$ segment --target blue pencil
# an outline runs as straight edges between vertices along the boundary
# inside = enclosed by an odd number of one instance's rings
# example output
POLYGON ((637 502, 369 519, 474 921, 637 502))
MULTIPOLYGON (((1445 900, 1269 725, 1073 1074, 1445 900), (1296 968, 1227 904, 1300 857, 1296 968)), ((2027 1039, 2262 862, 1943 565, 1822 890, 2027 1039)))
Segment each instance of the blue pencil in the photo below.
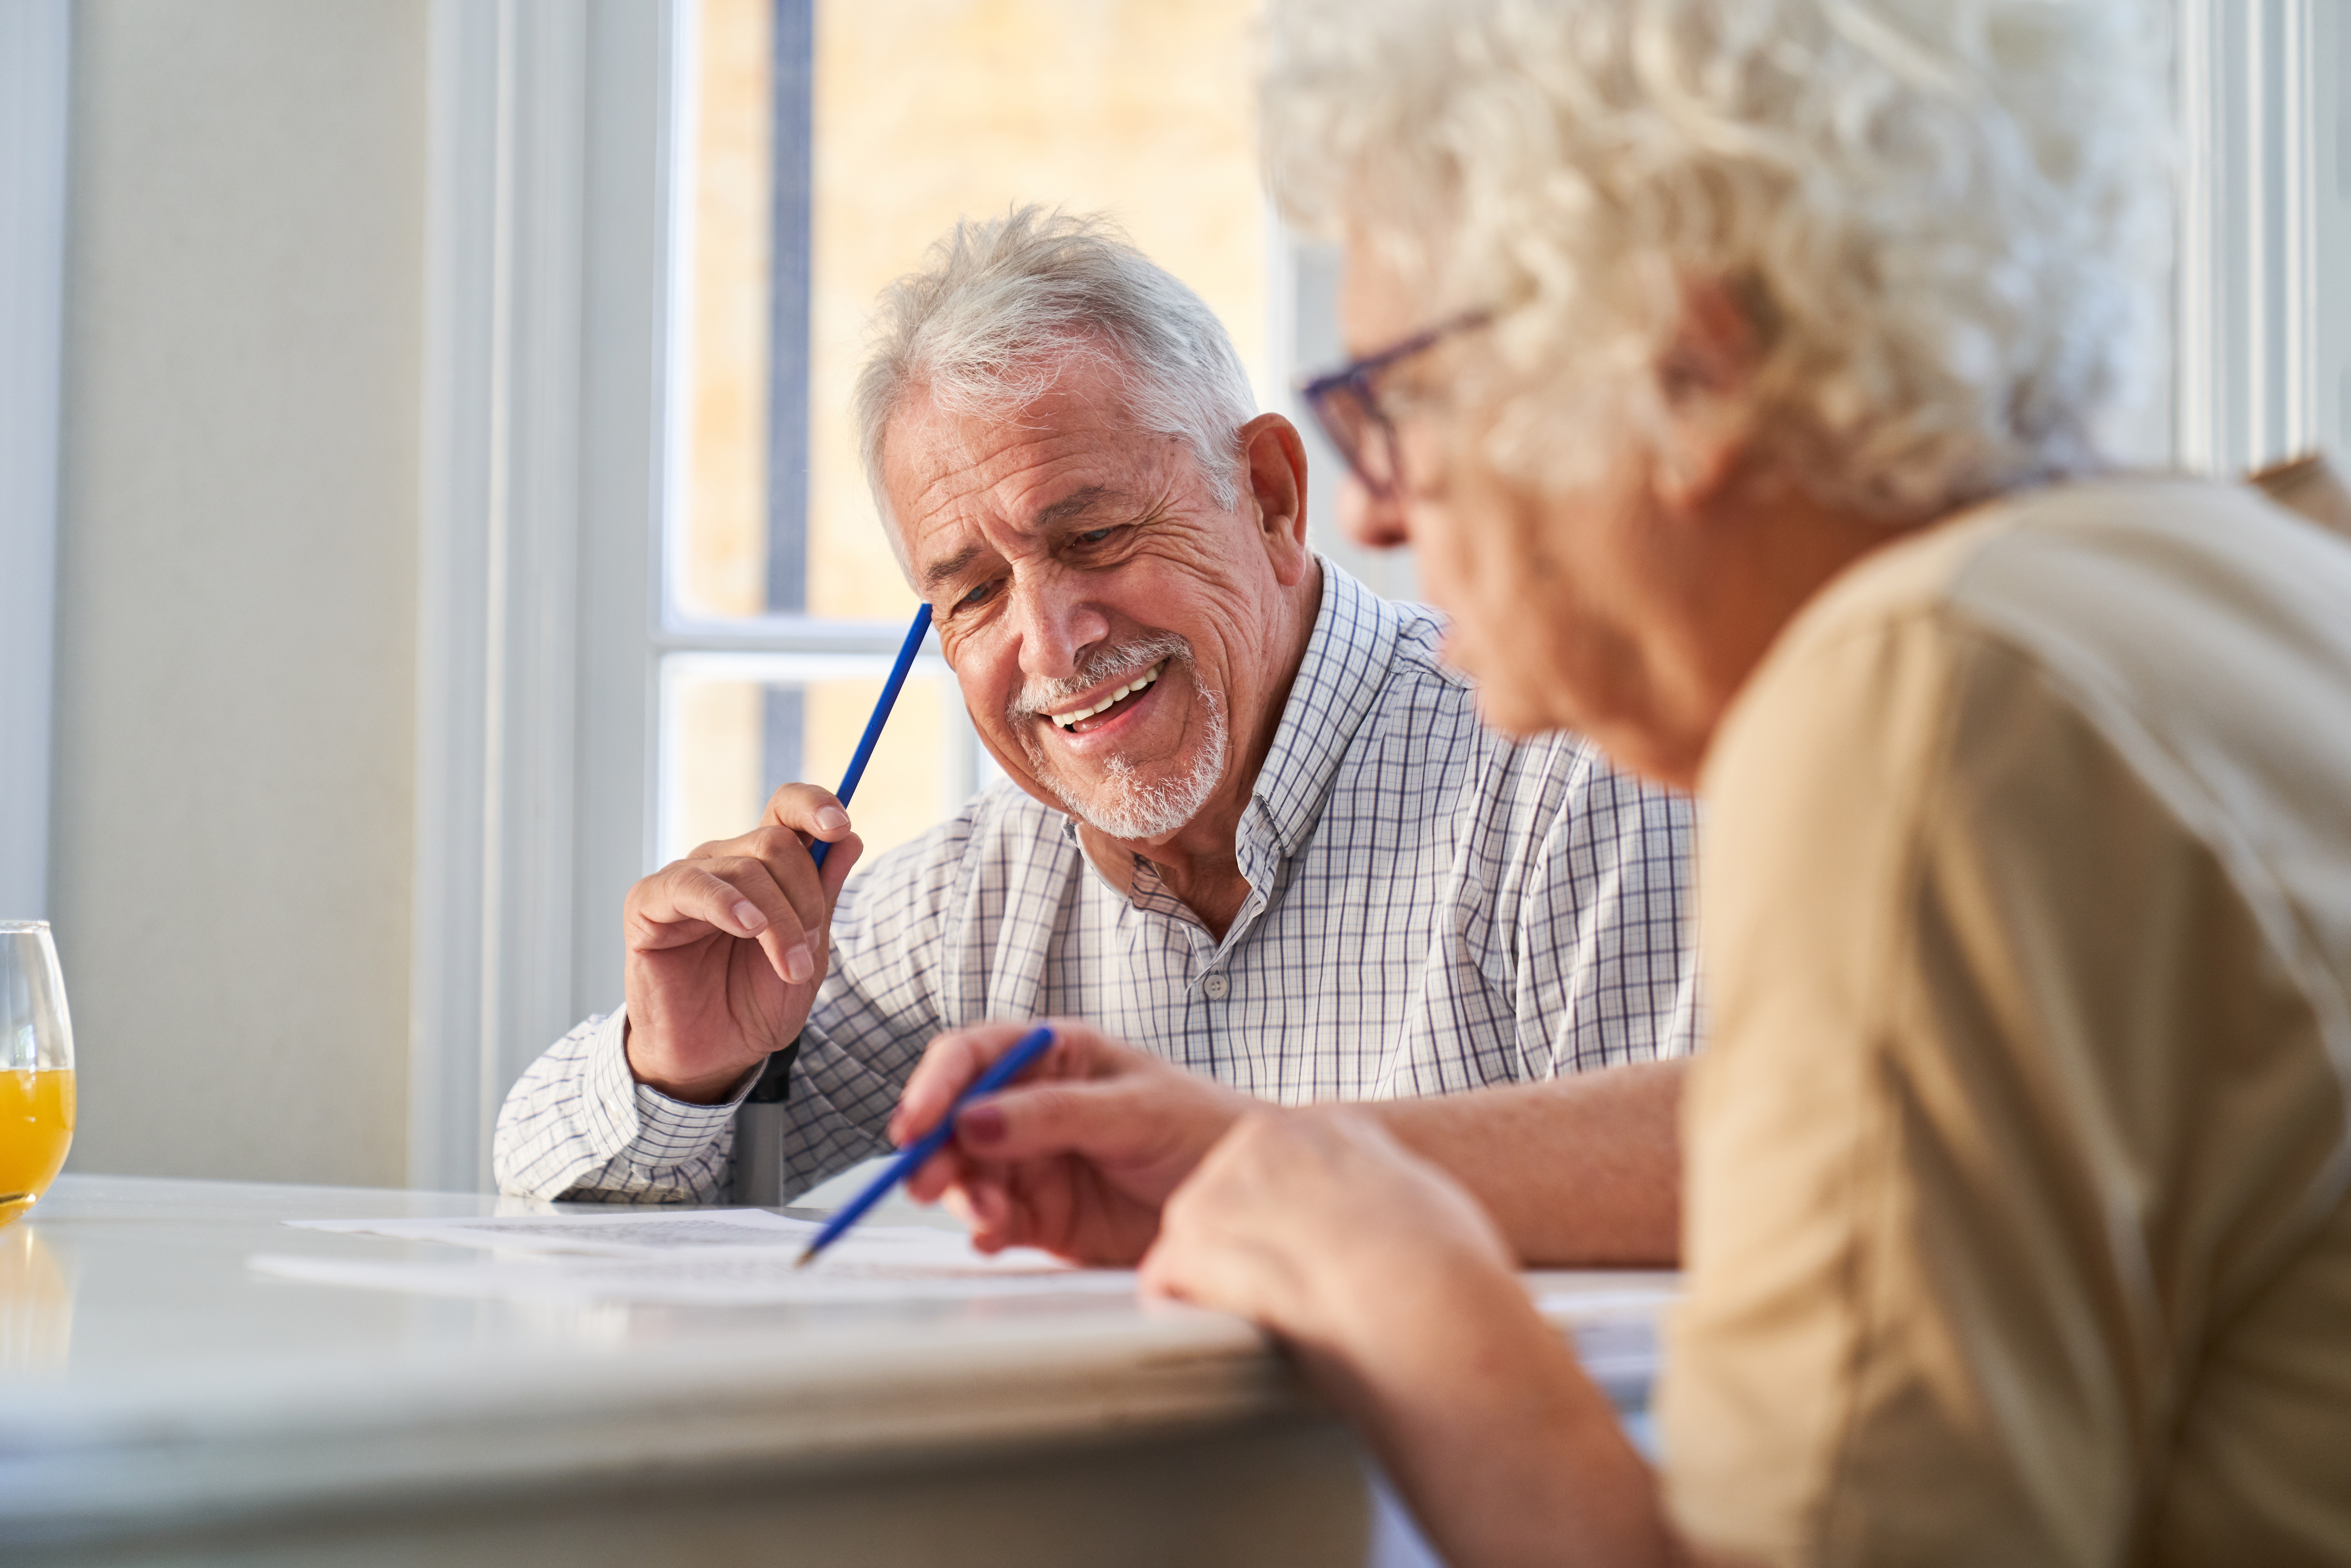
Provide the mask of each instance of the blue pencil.
MULTIPOLYGON (((912 624, 899 652, 882 694, 857 746, 836 795, 845 809, 855 791, 930 625, 932 610, 927 601, 919 604, 912 624)), ((810 846, 811 860, 821 869, 831 844, 820 840, 810 846)))
POLYGON ((1054 1042, 1054 1031, 1047 1025, 1033 1028, 956 1099, 934 1128, 905 1148, 858 1196, 831 1217, 797 1260, 796 1267, 805 1267, 862 1218, 879 1200, 922 1165, 941 1151, 952 1134, 956 1115, 971 1100, 1000 1090, 1033 1064, 1054 1042))

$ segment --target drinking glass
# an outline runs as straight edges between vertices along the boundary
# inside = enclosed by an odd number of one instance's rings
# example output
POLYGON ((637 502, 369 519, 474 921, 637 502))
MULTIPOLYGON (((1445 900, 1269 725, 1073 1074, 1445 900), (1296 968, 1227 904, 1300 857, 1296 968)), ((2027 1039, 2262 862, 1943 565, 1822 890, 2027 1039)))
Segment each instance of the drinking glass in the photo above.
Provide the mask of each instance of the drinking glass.
POLYGON ((76 1100, 70 1025, 64 988, 47 921, 0 921, 0 1228, 21 1217, 47 1188, 65 1161, 75 1123, 76 1100))

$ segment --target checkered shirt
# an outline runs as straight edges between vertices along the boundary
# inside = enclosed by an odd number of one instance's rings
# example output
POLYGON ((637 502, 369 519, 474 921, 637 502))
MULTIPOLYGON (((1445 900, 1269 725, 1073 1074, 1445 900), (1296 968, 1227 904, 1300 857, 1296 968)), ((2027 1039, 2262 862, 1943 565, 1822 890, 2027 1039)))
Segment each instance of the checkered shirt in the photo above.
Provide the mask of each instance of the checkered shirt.
MULTIPOLYGON (((1067 817, 1008 784, 984 790, 954 818, 857 872, 842 894, 832 929, 831 965, 800 1040, 786 1114, 785 1190, 793 1193, 881 1152, 886 1118, 928 1040, 940 1030, 982 1020, 1069 1015, 1197 1071, 1280 1103, 1437 1094, 1688 1051, 1698 1029, 1689 937, 1689 802, 1612 770, 1589 742, 1567 735, 1513 744, 1479 725, 1471 685, 1438 661, 1441 622, 1426 609, 1384 601, 1326 560, 1318 621, 1236 839, 1249 896, 1219 942, 1138 857, 1132 895, 1114 888, 1088 860, 1067 817)), ((620 1011, 585 1020, 542 1055, 509 1092, 496 1128, 494 1165, 506 1192, 580 1199, 715 1202, 729 1183, 736 1103, 684 1104, 632 1080, 620 1011)))

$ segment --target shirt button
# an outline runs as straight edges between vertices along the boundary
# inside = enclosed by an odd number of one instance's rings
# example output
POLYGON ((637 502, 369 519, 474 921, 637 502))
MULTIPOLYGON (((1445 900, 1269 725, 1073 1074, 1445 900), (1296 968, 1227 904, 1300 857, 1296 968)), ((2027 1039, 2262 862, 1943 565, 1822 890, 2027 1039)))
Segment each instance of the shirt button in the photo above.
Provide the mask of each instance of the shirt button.
POLYGON ((1203 988, 1208 998, 1220 1000, 1226 998, 1229 988, 1227 977, 1222 972, 1209 974, 1203 981, 1203 988))

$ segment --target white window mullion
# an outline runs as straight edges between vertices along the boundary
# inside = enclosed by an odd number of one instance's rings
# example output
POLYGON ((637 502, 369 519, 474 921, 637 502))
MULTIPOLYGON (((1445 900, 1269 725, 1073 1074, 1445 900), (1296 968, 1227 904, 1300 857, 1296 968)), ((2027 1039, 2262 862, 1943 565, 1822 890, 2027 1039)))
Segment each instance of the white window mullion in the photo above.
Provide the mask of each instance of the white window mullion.
POLYGON ((2307 57, 2312 76, 2313 155, 2309 182, 2315 214, 2311 226, 2309 290, 2316 308, 2312 329, 2316 347, 2309 377, 2315 392, 2312 419, 2315 440, 2330 449, 2338 465, 2351 465, 2351 9, 2335 3, 2314 5, 2307 57))
POLYGON ((2199 472, 2230 474, 2331 444, 2340 455, 2351 438, 2343 413, 2351 370, 2351 310, 2342 279, 2351 277, 2351 225, 2346 225, 2345 88, 2346 46, 2342 8, 2325 0, 2181 0, 2177 13, 2181 147, 2177 335, 2178 451, 2182 465, 2199 472))
POLYGON ((513 1079, 586 1008, 618 998, 618 885, 641 873, 646 846, 647 550, 659 494, 659 311, 664 8, 642 5, 442 0, 433 10, 433 151, 418 708, 417 847, 412 995, 410 1181, 419 1186, 472 1189, 486 1184, 491 1127, 513 1079))
MULTIPOLYGON (((658 653, 653 634, 659 615, 661 525, 671 498, 671 304, 674 254, 669 242, 682 31, 692 24, 692 4, 601 0, 590 9, 586 297, 581 426, 588 435, 580 464, 576 780, 571 887, 570 1020, 619 1005, 622 993, 622 907, 629 887, 653 867, 658 653)), ((520 1043, 521 1062, 553 1040, 552 1036, 520 1043)))

